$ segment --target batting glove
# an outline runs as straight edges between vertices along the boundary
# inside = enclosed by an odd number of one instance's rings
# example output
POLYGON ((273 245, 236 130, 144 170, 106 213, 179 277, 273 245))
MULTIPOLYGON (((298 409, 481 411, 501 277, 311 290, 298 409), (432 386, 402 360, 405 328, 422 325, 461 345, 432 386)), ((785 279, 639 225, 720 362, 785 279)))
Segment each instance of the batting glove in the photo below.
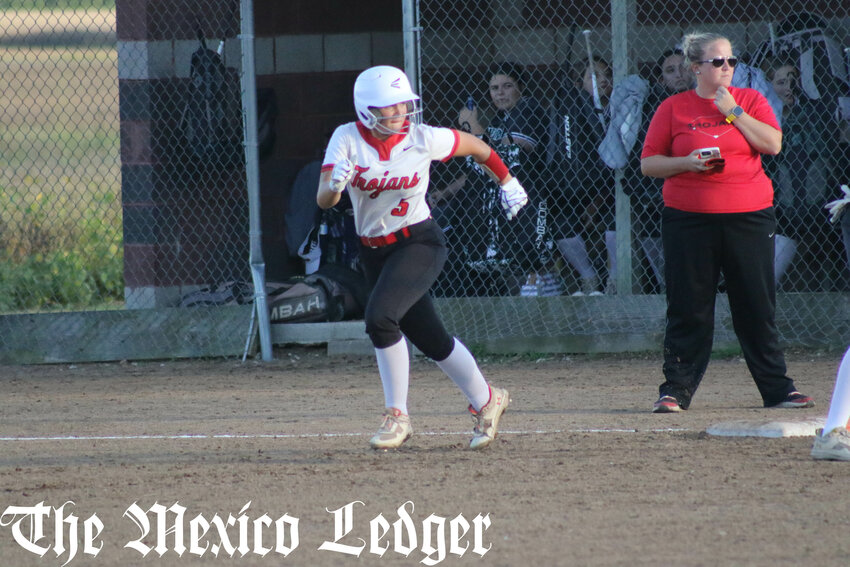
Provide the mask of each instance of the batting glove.
POLYGON ((845 196, 844 198, 838 199, 830 202, 825 205, 830 214, 830 222, 836 223, 844 212, 846 207, 850 204, 850 188, 847 184, 842 184, 841 189, 845 196))
POLYGON ((528 197, 525 191, 516 178, 512 178, 510 181, 501 186, 501 203, 506 212, 508 221, 515 217, 521 208, 528 203, 528 197))
POLYGON ((353 176, 354 172, 354 167, 351 161, 347 159, 343 159, 335 164, 331 174, 331 178, 329 183, 329 187, 333 192, 340 193, 343 191, 353 176))

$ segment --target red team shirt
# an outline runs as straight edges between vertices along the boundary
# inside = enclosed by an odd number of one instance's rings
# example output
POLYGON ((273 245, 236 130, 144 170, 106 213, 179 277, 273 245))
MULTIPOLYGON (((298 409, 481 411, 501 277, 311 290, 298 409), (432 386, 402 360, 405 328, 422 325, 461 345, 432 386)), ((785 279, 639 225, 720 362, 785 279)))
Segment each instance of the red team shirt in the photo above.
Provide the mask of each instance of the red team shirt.
MULTIPOLYGON (((665 206, 688 212, 709 213, 733 213, 757 211, 773 205, 773 185, 762 169, 760 153, 751 147, 742 134, 734 125, 726 122, 725 117, 716 107, 713 100, 700 98, 693 89, 670 97, 660 104, 648 127, 641 157, 660 155, 675 157, 688 156, 695 148, 718 147, 726 163, 722 170, 715 169, 704 172, 686 172, 666 178, 663 185, 663 198, 665 206)), ((764 96, 754 89, 730 87, 728 89, 740 106, 755 119, 779 129, 775 114, 764 96)))
POLYGON ((334 131, 325 154, 322 171, 330 171, 340 159, 348 159, 354 164, 354 174, 347 187, 353 206, 356 233, 361 236, 374 237, 387 235, 409 225, 426 220, 431 212, 425 197, 428 188, 431 162, 437 160, 446 161, 454 155, 459 143, 458 133, 452 129, 410 124, 408 133, 392 135, 386 140, 379 140, 359 122, 352 122, 340 126, 334 131))

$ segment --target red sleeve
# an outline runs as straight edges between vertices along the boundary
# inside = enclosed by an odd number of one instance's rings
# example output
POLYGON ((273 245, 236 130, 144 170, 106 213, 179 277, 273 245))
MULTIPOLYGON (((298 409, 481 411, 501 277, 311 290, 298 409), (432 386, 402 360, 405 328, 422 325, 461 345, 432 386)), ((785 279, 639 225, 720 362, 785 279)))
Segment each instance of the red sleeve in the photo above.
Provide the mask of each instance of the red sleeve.
POLYGON ((672 139, 671 106, 666 98, 659 106, 652 118, 648 127, 641 154, 641 158, 656 155, 663 155, 668 156, 672 155, 672 139))

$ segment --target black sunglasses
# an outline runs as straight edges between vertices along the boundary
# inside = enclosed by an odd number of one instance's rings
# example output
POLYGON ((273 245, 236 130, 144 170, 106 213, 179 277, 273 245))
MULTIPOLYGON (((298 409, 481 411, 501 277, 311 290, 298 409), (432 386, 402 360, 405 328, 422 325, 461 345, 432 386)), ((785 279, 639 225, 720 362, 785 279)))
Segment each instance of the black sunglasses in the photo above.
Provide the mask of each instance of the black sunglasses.
POLYGON ((699 61, 698 63, 711 63, 715 68, 719 68, 723 66, 724 61, 727 62, 730 67, 734 68, 738 62, 738 58, 733 56, 728 57, 718 57, 708 60, 699 61))

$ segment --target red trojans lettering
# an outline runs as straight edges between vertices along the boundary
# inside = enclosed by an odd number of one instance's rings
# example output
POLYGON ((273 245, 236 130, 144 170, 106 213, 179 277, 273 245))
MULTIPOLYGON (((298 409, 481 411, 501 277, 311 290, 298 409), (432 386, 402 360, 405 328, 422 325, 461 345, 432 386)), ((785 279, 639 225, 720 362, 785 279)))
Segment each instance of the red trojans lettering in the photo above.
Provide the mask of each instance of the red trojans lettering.
POLYGON ((369 198, 374 199, 384 191, 390 191, 408 189, 416 186, 421 181, 416 171, 411 179, 409 176, 396 177, 388 177, 390 171, 385 171, 382 177, 378 178, 374 177, 368 179, 363 175, 369 171, 370 167, 361 167, 355 165, 355 174, 350 184, 362 191, 370 192, 369 198))

